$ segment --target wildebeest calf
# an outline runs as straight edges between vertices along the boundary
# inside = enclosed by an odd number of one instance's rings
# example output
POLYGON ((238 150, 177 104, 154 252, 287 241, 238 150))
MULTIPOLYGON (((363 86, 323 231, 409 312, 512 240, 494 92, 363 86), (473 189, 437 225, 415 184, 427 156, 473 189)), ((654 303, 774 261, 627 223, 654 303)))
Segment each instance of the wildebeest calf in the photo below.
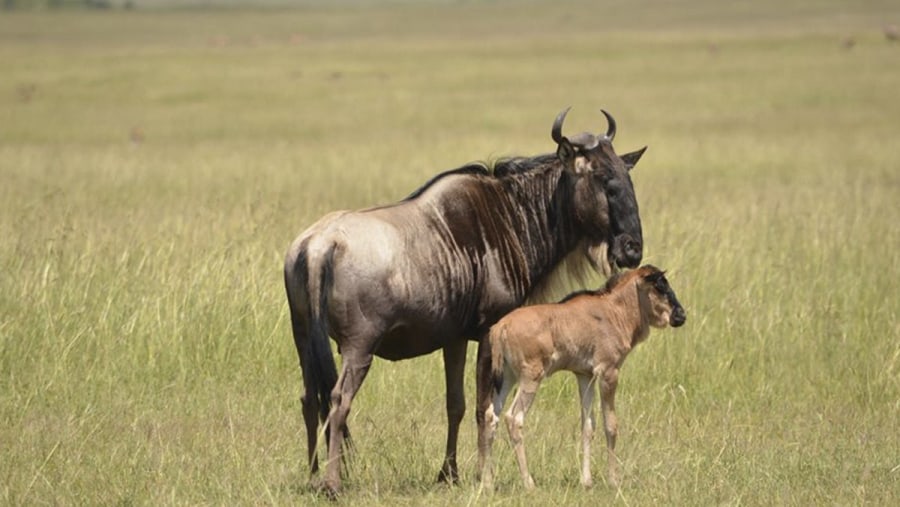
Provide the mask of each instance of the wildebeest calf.
POLYGON ((558 303, 522 307, 508 314, 490 329, 489 337, 492 357, 493 401, 486 411, 486 423, 479 456, 482 480, 486 488, 492 488, 491 447, 502 407, 513 385, 518 382, 519 386, 513 402, 505 417, 525 487, 531 489, 535 485, 527 467, 523 439, 524 418, 543 379, 560 370, 572 371, 578 379, 581 400, 582 432, 582 484, 588 488, 592 483, 590 468, 590 444, 595 424, 592 406, 596 382, 600 384, 601 406, 607 443, 609 482, 618 485, 615 451, 617 424, 614 408, 614 398, 620 369, 628 353, 648 336, 650 327, 682 326, 687 317, 662 271, 648 264, 637 269, 613 276, 604 287, 596 291, 582 291, 571 294, 558 303))

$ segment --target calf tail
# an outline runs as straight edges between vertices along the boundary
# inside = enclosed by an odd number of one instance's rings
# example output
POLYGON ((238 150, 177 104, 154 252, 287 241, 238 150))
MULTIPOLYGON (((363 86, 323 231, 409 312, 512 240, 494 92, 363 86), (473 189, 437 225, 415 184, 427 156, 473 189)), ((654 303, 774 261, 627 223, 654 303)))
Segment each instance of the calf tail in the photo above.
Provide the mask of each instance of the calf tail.
POLYGON ((506 333, 505 327, 500 324, 491 329, 488 337, 491 350, 491 383, 493 390, 493 395, 496 396, 501 390, 503 386, 504 376, 505 359, 503 355, 503 338, 506 333))

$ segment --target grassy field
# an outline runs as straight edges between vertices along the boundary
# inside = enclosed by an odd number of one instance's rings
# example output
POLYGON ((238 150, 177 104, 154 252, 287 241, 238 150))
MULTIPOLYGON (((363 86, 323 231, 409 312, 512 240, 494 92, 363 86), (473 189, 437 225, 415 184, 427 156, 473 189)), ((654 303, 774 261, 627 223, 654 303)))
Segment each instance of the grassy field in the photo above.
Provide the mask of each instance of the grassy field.
MULTIPOLYGON (((358 449, 340 504, 353 505, 680 505, 896 505, 900 498, 900 152, 900 43, 886 41, 881 26, 900 22, 900 4, 892 1, 645 1, 586 3, 431 2, 425 6, 374 3, 298 9, 0 13, 0 450, 0 505, 328 504, 305 487, 308 475, 299 400, 301 385, 281 281, 282 254, 295 235, 326 211, 397 201, 437 172, 475 160, 552 151, 549 128, 558 110, 572 104, 567 130, 604 130, 601 106, 616 115, 619 152, 650 146, 633 175, 645 229, 645 260, 664 268, 689 315, 686 327, 654 333, 627 361, 619 388, 621 490, 603 485, 602 438, 595 440, 595 489, 583 492, 578 483, 578 409, 574 378, 560 374, 544 385, 529 419, 528 449, 538 491, 524 494, 504 432, 496 445, 497 492, 487 497, 475 483, 475 420, 469 411, 460 441, 462 485, 452 488, 434 484, 446 433, 440 355, 400 363, 376 362, 350 414, 358 449)), ((466 384, 471 408, 475 385, 470 366, 466 384)))

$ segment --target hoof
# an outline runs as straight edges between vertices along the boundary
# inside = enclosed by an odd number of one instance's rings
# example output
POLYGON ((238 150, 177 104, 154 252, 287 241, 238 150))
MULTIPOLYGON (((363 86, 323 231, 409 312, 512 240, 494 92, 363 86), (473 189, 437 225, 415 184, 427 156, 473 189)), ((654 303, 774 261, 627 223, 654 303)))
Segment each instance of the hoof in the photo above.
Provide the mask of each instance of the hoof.
POLYGON ((333 501, 338 499, 341 494, 341 488, 340 484, 331 484, 324 480, 319 479, 310 482, 311 485, 317 493, 323 495, 328 499, 333 501))
POLYGON ((532 477, 529 475, 524 481, 524 486, 527 492, 528 491, 533 491, 535 488, 535 483, 532 477))
POLYGON ((330 487, 326 486, 322 491, 326 498, 331 501, 335 501, 339 499, 341 493, 339 487, 330 487))
POLYGON ((610 476, 607 481, 609 486, 614 489, 618 489, 621 487, 621 483, 620 478, 619 478, 615 476, 610 476))
POLYGON ((314 492, 318 493, 324 490, 324 482, 322 478, 318 476, 314 476, 309 479, 307 484, 308 490, 314 492))
POLYGON ((455 485, 459 483, 459 478, 457 470, 444 467, 439 472, 437 476, 436 482, 440 483, 444 483, 452 485, 455 485))

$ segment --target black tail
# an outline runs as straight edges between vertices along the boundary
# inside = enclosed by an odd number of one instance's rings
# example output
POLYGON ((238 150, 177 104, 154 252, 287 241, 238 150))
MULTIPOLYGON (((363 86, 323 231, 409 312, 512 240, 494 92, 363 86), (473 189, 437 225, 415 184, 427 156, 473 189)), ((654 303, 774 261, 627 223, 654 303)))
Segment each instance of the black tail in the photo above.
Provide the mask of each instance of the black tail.
POLYGON ((318 402, 320 420, 324 423, 330 411, 331 393, 337 381, 337 368, 329 342, 327 319, 327 295, 333 281, 332 269, 333 251, 330 250, 321 264, 310 269, 309 260, 304 249, 299 254, 295 261, 292 271, 292 279, 285 278, 296 346, 300 356, 305 389, 314 392, 318 402), (297 296, 291 297, 294 290, 300 291, 301 301, 305 302, 305 308, 297 308, 297 296))
MULTIPOLYGON (((323 256, 312 259, 307 255, 306 245, 302 245, 294 259, 288 259, 285 268, 285 282, 291 318, 293 333, 302 371, 305 392, 303 404, 306 408, 306 397, 314 398, 318 411, 318 418, 325 427, 325 441, 330 443, 330 430, 327 422, 331 406, 331 393, 337 383, 338 375, 334 356, 329 343, 328 316, 328 295, 333 284, 333 247, 323 256)), ((316 458, 315 416, 307 413, 304 407, 304 418, 306 423, 311 467, 314 474, 318 468, 316 458)), ((352 450, 353 444, 347 424, 339 429, 343 434, 345 447, 352 450)), ((346 453, 341 453, 342 461, 347 466, 346 453)))

